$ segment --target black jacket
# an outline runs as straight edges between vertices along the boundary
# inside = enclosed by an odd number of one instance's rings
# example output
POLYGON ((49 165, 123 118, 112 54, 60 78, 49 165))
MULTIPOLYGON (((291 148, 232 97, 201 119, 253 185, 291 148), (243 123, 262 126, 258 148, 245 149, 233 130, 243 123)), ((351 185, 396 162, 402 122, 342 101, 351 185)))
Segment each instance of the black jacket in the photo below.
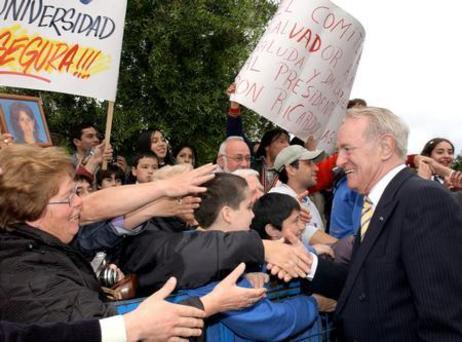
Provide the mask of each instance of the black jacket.
POLYGON ((28 323, 66 321, 72 321, 95 317, 99 318, 114 315, 115 311, 111 306, 105 303, 100 291, 100 286, 89 264, 78 251, 72 247, 62 243, 50 234, 23 224, 16 226, 9 230, 1 230, 0 236, 0 319, 28 323))
POLYGON ((28 325, 17 323, 6 322, 0 321, 0 341, 5 342, 33 342, 37 341, 58 342, 64 341, 69 342, 101 342, 101 336, 100 325, 97 319, 94 320, 82 321, 70 323, 58 323, 35 325, 28 325))
POLYGON ((254 265, 264 263, 264 249, 261 239, 255 231, 249 231, 226 233, 218 231, 212 231, 206 232, 194 231, 179 233, 164 232, 148 229, 141 234, 131 237, 126 237, 123 248, 116 262, 125 274, 134 273, 138 275, 139 287, 137 295, 141 296, 149 294, 161 287, 169 277, 174 276, 178 279, 177 288, 193 288, 204 285, 212 280, 218 280, 226 275, 241 262, 254 265))

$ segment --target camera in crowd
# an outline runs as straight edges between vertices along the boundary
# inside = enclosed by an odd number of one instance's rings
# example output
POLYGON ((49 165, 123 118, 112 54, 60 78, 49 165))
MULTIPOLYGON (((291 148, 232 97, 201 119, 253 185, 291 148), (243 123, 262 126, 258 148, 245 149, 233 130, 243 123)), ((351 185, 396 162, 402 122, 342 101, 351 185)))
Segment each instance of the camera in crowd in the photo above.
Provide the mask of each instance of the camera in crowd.
POLYGON ((95 273, 97 278, 102 286, 110 288, 116 284, 119 280, 120 275, 116 266, 107 262, 106 257, 106 252, 98 252, 92 261, 91 265, 95 273))

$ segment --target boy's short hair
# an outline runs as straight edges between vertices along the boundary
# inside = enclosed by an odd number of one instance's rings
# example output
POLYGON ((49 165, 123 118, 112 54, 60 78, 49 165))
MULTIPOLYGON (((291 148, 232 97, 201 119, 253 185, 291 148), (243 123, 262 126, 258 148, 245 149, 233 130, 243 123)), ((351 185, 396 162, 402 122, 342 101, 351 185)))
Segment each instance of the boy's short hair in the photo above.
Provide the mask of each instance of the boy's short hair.
POLYGON ((202 186, 206 187, 207 191, 198 195, 201 199, 201 203, 199 208, 195 209, 194 214, 195 218, 201 227, 206 229, 212 225, 217 218, 220 211, 224 206, 228 206, 234 209, 238 209, 241 203, 245 200, 246 192, 248 188, 247 183, 244 178, 232 174, 224 173, 217 173, 213 179, 203 184, 202 186))
POLYGON ((300 211, 300 205, 298 201, 289 195, 278 193, 268 193, 264 195, 254 204, 253 209, 255 216, 251 224, 251 228, 257 231, 261 237, 266 239, 270 238, 266 232, 265 228, 267 224, 271 224, 275 229, 282 230, 283 223, 292 213, 294 209, 300 211))
POLYGON ((103 179, 108 178, 112 178, 110 177, 114 174, 116 179, 120 179, 123 185, 125 179, 125 175, 122 169, 119 167, 113 164, 109 164, 106 170, 99 169, 96 174, 96 182, 97 186, 101 186, 102 184, 103 179))
POLYGON ((150 151, 148 151, 141 153, 137 154, 133 162, 133 167, 137 168, 139 161, 144 158, 150 158, 155 159, 159 164, 159 159, 156 154, 150 151))
POLYGON ((74 175, 74 181, 78 182, 81 181, 85 181, 89 183, 91 185, 93 181, 90 176, 83 174, 79 173, 76 173, 75 177, 74 175))

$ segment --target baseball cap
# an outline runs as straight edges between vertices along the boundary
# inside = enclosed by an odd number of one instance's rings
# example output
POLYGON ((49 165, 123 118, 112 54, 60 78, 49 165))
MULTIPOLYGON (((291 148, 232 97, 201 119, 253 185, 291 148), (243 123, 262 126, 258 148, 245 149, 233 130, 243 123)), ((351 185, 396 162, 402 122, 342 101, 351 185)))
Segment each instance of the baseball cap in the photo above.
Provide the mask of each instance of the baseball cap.
POLYGON ((275 160, 273 168, 275 170, 278 172, 282 171, 283 167, 292 163, 298 160, 311 160, 315 159, 321 155, 323 151, 319 150, 310 151, 302 146, 298 145, 292 145, 285 148, 279 152, 275 160))

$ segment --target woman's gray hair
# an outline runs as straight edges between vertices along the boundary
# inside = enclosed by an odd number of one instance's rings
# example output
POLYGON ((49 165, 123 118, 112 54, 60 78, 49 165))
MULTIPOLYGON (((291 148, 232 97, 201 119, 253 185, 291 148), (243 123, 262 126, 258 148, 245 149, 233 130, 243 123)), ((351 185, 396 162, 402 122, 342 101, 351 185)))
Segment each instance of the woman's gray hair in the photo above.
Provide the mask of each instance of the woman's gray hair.
POLYGON ((380 137, 381 135, 388 134, 392 136, 396 143, 396 152, 401 159, 405 160, 407 156, 407 148, 409 129, 402 119, 387 109, 375 107, 366 107, 362 108, 353 108, 347 111, 346 119, 356 119, 362 117, 367 118, 369 123, 366 133, 367 134, 367 138, 372 139, 380 137))

